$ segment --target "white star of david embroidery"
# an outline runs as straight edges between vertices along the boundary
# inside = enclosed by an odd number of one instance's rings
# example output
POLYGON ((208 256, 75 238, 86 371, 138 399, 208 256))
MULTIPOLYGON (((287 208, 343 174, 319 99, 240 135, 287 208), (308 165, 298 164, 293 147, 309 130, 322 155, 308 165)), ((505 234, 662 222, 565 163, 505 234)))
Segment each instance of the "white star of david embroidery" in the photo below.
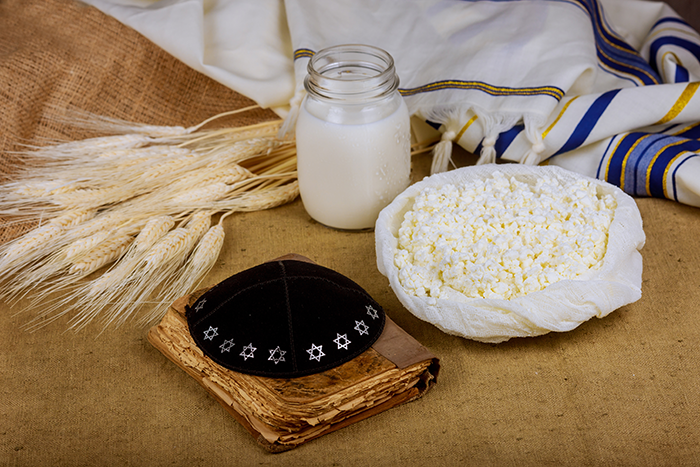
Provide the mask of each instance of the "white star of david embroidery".
POLYGON ((321 357, 325 356, 325 354, 322 350, 322 345, 317 346, 313 343, 311 348, 306 350, 309 354, 310 356, 310 360, 315 360, 319 362, 320 362, 321 357), (315 351, 319 352, 315 354, 315 351))
POLYGON ((229 339, 231 340, 225 340, 223 344, 219 346, 221 350, 222 354, 224 352, 229 352, 231 348, 235 345, 233 339, 229 339))
POLYGON ((200 301, 195 308, 196 313, 197 312, 200 312, 204 306, 206 302, 206 299, 204 299, 200 301))
POLYGON ((210 325, 209 329, 204 332, 204 339, 207 340, 213 340, 214 337, 218 335, 218 331, 217 333, 218 327, 214 328, 210 325))
POLYGON ((337 338, 332 342, 334 342, 338 345, 337 349, 348 349, 348 345, 352 342, 347 338, 347 334, 339 335, 341 334, 337 333, 337 338))
POLYGON ((251 345, 253 344, 251 342, 249 345, 245 346, 243 350, 239 355, 243 357, 246 362, 248 358, 254 358, 254 353, 257 349, 251 345))
POLYGON ((270 361, 274 361, 275 365, 277 365, 280 361, 284 362, 285 361, 284 356, 286 353, 286 351, 281 350, 279 346, 278 346, 274 349, 269 349, 270 355, 271 356, 267 359, 270 361))
POLYGON ((378 313, 371 305, 367 305, 369 306, 366 306, 367 312, 368 315, 373 319, 377 319, 378 317, 378 313))
POLYGON ((367 334, 368 336, 368 331, 369 327, 363 322, 365 321, 356 321, 356 326, 353 328, 356 330, 361 334, 359 335, 367 334))

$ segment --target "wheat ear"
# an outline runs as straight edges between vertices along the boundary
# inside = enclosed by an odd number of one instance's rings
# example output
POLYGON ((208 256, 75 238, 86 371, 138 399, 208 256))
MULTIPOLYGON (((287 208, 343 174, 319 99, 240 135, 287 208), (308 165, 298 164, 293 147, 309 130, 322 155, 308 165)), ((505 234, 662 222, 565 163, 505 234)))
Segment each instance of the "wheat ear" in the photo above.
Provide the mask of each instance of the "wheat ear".
MULTIPOLYGON (((109 236, 105 235, 103 240, 75 257, 73 261, 64 257, 62 262, 57 263, 55 270, 49 270, 46 274, 52 274, 54 279, 45 278, 39 283, 45 287, 31 299, 30 306, 35 306, 42 302, 42 310, 30 324, 30 328, 34 329, 42 326, 72 311, 79 305, 73 301, 81 296, 76 290, 83 292, 84 288, 80 287, 80 280, 121 257, 133 240, 133 236, 124 231, 118 231, 109 236), (52 300, 47 300, 55 290, 64 292, 52 300)), ((23 284, 27 292, 39 284, 23 284)), ((18 289, 20 284, 15 285, 18 289)))
MULTIPOLYGON (((134 240, 129 244, 127 249, 109 270, 96 278, 73 287, 56 300, 49 306, 43 306, 40 314, 31 324, 30 328, 34 329, 47 324, 59 317, 79 310, 79 318, 75 319, 75 329, 81 328, 98 315, 118 296, 121 289, 119 285, 129 276, 146 252, 174 226, 175 220, 170 216, 160 216, 147 221, 134 240)), ((42 302, 47 297, 36 297, 37 304, 42 302)))
POLYGON ((292 201, 298 196, 299 192, 298 182, 295 180, 291 182, 276 186, 269 185, 265 188, 259 190, 255 192, 245 192, 235 197, 228 199, 213 202, 207 205, 220 211, 227 211, 250 212, 274 208, 292 201))
POLYGON ((115 135, 95 137, 82 140, 58 144, 54 146, 43 147, 38 149, 37 153, 42 156, 55 153, 61 154, 76 153, 81 153, 93 155, 102 152, 111 150, 137 148, 145 145, 151 142, 150 138, 146 137, 141 134, 124 134, 122 135, 115 135))
POLYGON ((268 209, 297 197, 295 148, 293 142, 277 140, 281 120, 234 128, 204 129, 214 119, 258 107, 254 106, 221 114, 189 128, 144 125, 86 115, 79 123, 94 130, 124 134, 55 145, 23 154, 25 167, 13 175, 13 182, 0 185, 0 215, 8 217, 11 222, 40 218, 45 220, 40 228, 0 248, 0 274, 10 286, 6 289, 17 293, 40 289, 30 303, 41 310, 38 319, 50 320, 74 312, 70 325, 77 330, 99 317, 105 326, 123 323, 146 306, 156 304, 144 318, 146 322, 162 313, 162 305, 196 285, 216 261, 223 239, 222 219, 231 212, 268 209), (97 278, 90 275, 97 268, 104 269, 110 261, 114 265, 97 278), (217 225, 211 227, 211 216, 218 212, 226 212, 217 225), (98 254, 97 250, 115 241, 110 254, 98 254), (12 256, 22 248, 28 249, 23 254, 12 256), (53 300, 44 306, 43 300, 53 300))
MULTIPOLYGON (((21 237, 3 246, 0 252, 0 276, 3 282, 12 278, 21 271, 36 267, 36 265, 46 254, 46 248, 57 241, 64 235, 65 229, 57 225, 52 224, 48 224, 39 227, 33 230, 21 237)), ((6 296, 12 294, 13 292, 11 287, 7 287, 1 293, 6 296)))
POLYGON ((49 220, 49 224, 56 225, 65 229, 76 226, 94 218, 97 213, 95 209, 78 208, 76 209, 70 210, 64 214, 60 215, 49 220))
MULTIPOLYGON (((127 321, 131 315, 140 309, 144 300, 143 296, 149 295, 160 283, 159 279, 162 278, 176 258, 183 254, 188 242, 188 233, 186 229, 178 227, 167 234, 152 247, 128 273, 124 281, 118 284, 118 289, 112 294, 113 300, 108 309, 96 310, 101 313, 103 323, 105 328, 115 322, 119 325, 127 321)), ((70 328, 76 331, 81 329, 96 317, 95 310, 89 307, 83 310, 77 310, 77 314, 70 320, 70 328)))
POLYGON ((190 189, 190 186, 205 185, 222 182, 230 185, 237 182, 255 176, 252 172, 234 163, 233 165, 228 167, 217 169, 204 168, 187 174, 176 182, 177 187, 183 187, 184 190, 190 189))
POLYGON ((116 260, 121 257, 133 240, 132 236, 128 234, 120 234, 99 243, 96 247, 89 250, 80 260, 73 263, 69 270, 69 274, 74 274, 80 276, 85 276, 116 260))
POLYGON ((100 230, 100 225, 106 225, 104 221, 96 223, 97 228, 88 235, 71 241, 72 236, 67 233, 93 219, 96 213, 94 210, 76 209, 49 220, 46 224, 28 233, 13 244, 9 244, 4 256, 0 262, 0 270, 7 276, 18 276, 1 290, 1 295, 11 302, 16 301, 30 291, 41 285, 70 265, 69 258, 74 257, 90 248, 106 238, 109 230, 100 230))
POLYGON ((53 224, 48 224, 37 228, 20 238, 16 241, 9 244, 3 249, 2 256, 2 261, 7 261, 11 262, 17 260, 23 256, 39 249, 45 245, 46 243, 59 236, 64 232, 64 229, 57 225, 53 224))
MULTIPOLYGON (((210 226, 211 218, 211 212, 199 212, 192 216, 186 227, 178 227, 167 234, 149 249, 134 269, 125 280, 122 289, 109 309, 102 317, 105 328, 113 323, 120 325, 127 321, 134 313, 140 309, 140 305, 150 302, 155 291, 167 285, 175 270, 181 266, 195 245, 210 226)), ((83 322, 79 315, 74 323, 83 322)))
POLYGON ((184 267, 180 267, 176 277, 163 292, 158 303, 140 320, 140 324, 147 325, 162 317, 172 302, 180 296, 193 291, 214 266, 218 258, 224 242, 225 236, 223 228, 220 223, 209 228, 188 259, 184 267))
POLYGON ((89 303, 109 303, 118 290, 117 283, 125 281, 145 255, 175 224, 174 218, 170 216, 159 216, 147 222, 119 261, 110 270, 88 284, 84 288, 85 302, 89 303))
MULTIPOLYGON (((117 232, 95 245, 70 264, 66 274, 57 278, 53 284, 53 289, 65 292, 52 302, 46 300, 50 292, 45 292, 34 298, 32 306, 42 302, 46 302, 38 316, 30 322, 28 328, 34 330, 46 325, 63 316, 78 310, 84 316, 88 314, 93 315, 100 312, 101 307, 99 303, 88 302, 85 310, 80 306, 85 303, 91 285, 80 284, 79 280, 116 261, 123 256, 135 239, 131 234, 124 232, 117 232)), ((95 281, 100 280, 109 276, 106 272, 95 281)))

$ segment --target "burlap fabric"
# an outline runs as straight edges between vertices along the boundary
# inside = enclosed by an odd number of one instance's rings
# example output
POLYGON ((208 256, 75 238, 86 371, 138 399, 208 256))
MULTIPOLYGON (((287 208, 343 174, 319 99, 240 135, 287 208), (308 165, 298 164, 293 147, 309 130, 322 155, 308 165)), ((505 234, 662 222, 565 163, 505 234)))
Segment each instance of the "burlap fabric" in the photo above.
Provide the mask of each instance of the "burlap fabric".
MULTIPOLYGON (((318 439, 295 450, 275 455, 264 452, 238 423, 194 381, 145 341, 146 330, 129 325, 100 335, 97 326, 76 334, 65 332, 67 318, 31 334, 21 328, 29 316, 0 303, 0 465, 24 466, 63 465, 184 465, 447 465, 697 465, 700 447, 700 285, 699 252, 700 211, 659 199, 638 199, 646 232, 642 299, 599 320, 595 318, 571 332, 488 345, 448 336, 404 310, 375 266, 374 234, 334 232, 311 221, 299 201, 270 211, 229 216, 225 223, 227 241, 218 264, 205 281, 210 285, 248 267, 293 251, 352 278, 381 303, 389 316, 441 359, 440 381, 427 396, 318 439)), ((33 140, 81 138, 84 132, 51 121, 66 107, 149 123, 191 125, 219 112, 250 103, 244 98, 186 68, 141 37, 96 10, 70 0, 6 0, 0 3, 0 171, 11 176, 12 151, 33 140)), ((415 159, 415 177, 427 171, 428 158, 415 159)), ((2 239, 17 235, 22 228, 3 226, 2 239)), ((274 118, 268 111, 251 114, 252 119, 274 118)))

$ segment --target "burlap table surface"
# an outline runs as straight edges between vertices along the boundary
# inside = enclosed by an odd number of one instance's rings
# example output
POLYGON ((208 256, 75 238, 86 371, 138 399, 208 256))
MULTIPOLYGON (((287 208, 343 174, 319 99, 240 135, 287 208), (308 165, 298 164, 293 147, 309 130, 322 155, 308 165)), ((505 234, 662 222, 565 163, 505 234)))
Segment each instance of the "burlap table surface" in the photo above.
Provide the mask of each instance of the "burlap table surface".
MULTIPOLYGON (((646 233, 642 299, 603 318, 591 320, 572 332, 486 345, 446 335, 403 309, 376 268, 373 233, 341 233, 314 224, 299 201, 269 211, 229 216, 225 223, 227 241, 219 261, 205 282, 213 284, 238 271, 289 252, 300 253, 355 280, 382 304, 391 318, 442 359, 440 382, 423 399, 401 406, 314 441, 295 450, 275 455, 263 451, 240 425, 194 381, 145 341, 146 330, 130 325, 99 335, 97 326, 77 334, 66 331, 66 319, 31 334, 21 328, 29 316, 0 303, 0 465, 145 465, 414 465, 695 465, 700 453, 700 285, 699 252, 700 211, 664 200, 638 199, 646 233)), ((11 178, 12 151, 33 140, 81 138, 85 132, 52 122, 49 117, 68 107, 147 123, 191 125, 222 111, 250 104, 247 99, 192 71, 131 30, 94 9, 69 0, 7 0, 0 3, 0 173, 11 178)), ((260 110, 230 124, 274 118, 272 113, 260 110)), ((17 235, 22 227, 0 227, 0 240, 17 235)), ((416 159, 417 175, 429 161, 416 159)))

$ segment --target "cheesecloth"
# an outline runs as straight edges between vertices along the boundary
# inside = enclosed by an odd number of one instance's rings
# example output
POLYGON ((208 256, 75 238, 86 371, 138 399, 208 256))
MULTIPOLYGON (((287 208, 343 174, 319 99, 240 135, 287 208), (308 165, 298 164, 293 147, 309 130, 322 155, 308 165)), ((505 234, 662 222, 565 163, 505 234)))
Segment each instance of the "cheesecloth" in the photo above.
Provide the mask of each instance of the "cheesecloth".
POLYGON ((562 332, 571 330, 593 317, 603 318, 616 309, 641 299, 642 259, 640 251, 645 242, 641 216, 634 200, 620 189, 606 182, 583 176, 555 166, 530 166, 519 164, 487 164, 458 169, 433 175, 409 187, 379 214, 375 229, 376 251, 379 271, 389 279, 391 287, 401 303, 414 315, 434 325, 446 333, 488 343, 499 343, 511 338, 542 335, 552 331, 562 332), (463 301, 418 297, 407 293, 399 282, 398 269, 393 260, 398 247, 398 232, 406 212, 411 210, 415 197, 426 187, 440 187, 446 184, 458 185, 490 177, 494 171, 500 171, 504 175, 532 185, 542 176, 557 177, 564 186, 581 179, 588 180, 596 185, 599 195, 611 194, 618 204, 609 228, 607 250, 600 268, 575 279, 555 282, 542 290, 509 300, 464 297, 463 301))

